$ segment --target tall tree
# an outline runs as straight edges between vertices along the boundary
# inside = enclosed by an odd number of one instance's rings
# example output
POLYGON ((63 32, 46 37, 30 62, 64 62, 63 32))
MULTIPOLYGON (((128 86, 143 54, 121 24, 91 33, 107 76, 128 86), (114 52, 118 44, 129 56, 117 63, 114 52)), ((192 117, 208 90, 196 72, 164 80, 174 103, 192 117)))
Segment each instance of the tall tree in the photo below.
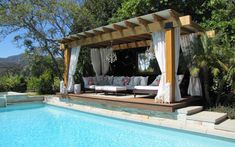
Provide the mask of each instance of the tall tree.
POLYGON ((121 5, 124 0, 84 0, 84 4, 83 4, 86 9, 93 15, 96 20, 94 23, 95 23, 97 27, 99 26, 106 25, 108 24, 108 20, 113 16, 121 5))
POLYGON ((91 17, 90 17, 89 13, 79 13, 84 11, 80 6, 80 2, 75 0, 66 0, 68 1, 60 0, 3 0, 0 3, 0 31, 1 37, 5 37, 11 33, 17 31, 21 31, 21 35, 16 36, 14 40, 21 42, 25 46, 29 52, 36 52, 40 51, 40 55, 49 55, 53 62, 53 69, 55 73, 57 73, 61 80, 62 78, 62 74, 56 59, 57 56, 62 56, 63 58, 62 52, 58 49, 59 45, 56 39, 60 39, 77 30, 77 27, 75 27, 75 24, 82 24, 83 22, 92 23, 91 17), (85 16, 89 15, 88 17, 85 16))

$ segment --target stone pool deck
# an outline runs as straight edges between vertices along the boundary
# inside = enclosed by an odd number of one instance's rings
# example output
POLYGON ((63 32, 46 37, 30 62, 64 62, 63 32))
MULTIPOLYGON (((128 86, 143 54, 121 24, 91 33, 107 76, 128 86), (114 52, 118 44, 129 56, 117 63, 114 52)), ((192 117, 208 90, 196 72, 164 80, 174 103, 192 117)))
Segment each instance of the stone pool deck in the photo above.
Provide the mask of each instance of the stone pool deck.
MULTIPOLYGON (((62 107, 80 111, 99 115, 111 117, 126 120, 142 123, 159 126, 188 131, 198 133, 205 134, 222 137, 233 139, 235 139, 235 131, 228 131, 232 128, 227 126, 227 124, 232 125, 234 129, 234 125, 235 121, 231 122, 227 122, 224 126, 219 126, 212 121, 212 122, 202 122, 201 123, 199 119, 193 120, 192 116, 199 113, 203 109, 199 106, 195 107, 190 107, 181 109, 181 111, 179 108, 179 118, 175 120, 174 119, 160 118, 152 116, 136 114, 126 112, 109 110, 101 108, 98 108, 90 106, 76 104, 63 101, 62 101, 57 97, 46 97, 44 101, 44 102, 48 104, 62 107), (225 125, 227 129, 222 129, 225 125)), ((200 115, 195 118, 200 118, 201 114, 203 117, 205 116, 201 113, 200 115)), ((208 116, 207 119, 209 118, 208 113, 203 113, 208 116)), ((219 119, 222 116, 218 115, 219 119)), ((212 118, 217 120, 217 117, 212 118)), ((222 115, 223 118, 226 116, 222 115)))

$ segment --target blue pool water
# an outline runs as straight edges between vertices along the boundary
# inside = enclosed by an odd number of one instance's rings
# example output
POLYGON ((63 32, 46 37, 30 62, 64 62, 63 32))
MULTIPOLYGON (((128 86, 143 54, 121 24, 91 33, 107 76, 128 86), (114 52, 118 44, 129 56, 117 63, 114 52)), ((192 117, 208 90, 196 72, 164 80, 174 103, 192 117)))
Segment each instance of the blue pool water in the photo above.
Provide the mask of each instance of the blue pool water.
POLYGON ((182 147, 219 147, 223 146, 230 147, 235 147, 235 143, 234 140, 230 140, 205 136, 158 127, 141 124, 125 121, 89 114, 71 110, 52 106, 43 104, 26 104, 22 105, 10 106, 6 108, 0 108, 0 147, 14 147, 18 146, 31 147, 76 147, 143 147, 175 147, 173 146, 182 147))

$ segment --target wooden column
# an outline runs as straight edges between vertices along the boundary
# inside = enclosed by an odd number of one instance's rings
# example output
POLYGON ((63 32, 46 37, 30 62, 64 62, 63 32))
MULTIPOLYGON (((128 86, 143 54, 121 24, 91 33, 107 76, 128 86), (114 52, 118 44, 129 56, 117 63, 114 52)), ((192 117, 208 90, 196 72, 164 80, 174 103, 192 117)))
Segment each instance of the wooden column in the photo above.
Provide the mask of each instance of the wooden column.
POLYGON ((169 28, 171 29, 166 29, 165 34, 166 51, 166 82, 169 83, 170 83, 172 92, 171 93, 171 98, 170 102, 175 102, 175 55, 174 38, 174 28, 169 28))
POLYGON ((68 80, 69 65, 70 63, 71 49, 67 47, 65 47, 64 50, 64 85, 67 86, 68 80))

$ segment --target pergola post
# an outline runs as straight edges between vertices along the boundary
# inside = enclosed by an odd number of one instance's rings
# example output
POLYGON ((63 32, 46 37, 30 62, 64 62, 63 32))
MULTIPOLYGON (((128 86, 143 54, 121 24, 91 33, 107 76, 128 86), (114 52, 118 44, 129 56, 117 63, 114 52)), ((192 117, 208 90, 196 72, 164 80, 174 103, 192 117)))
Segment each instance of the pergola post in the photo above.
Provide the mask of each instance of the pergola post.
POLYGON ((165 36, 166 52, 166 82, 170 84, 171 88, 170 97, 170 103, 175 102, 175 53, 174 36, 174 28, 170 28, 165 30, 165 36))
POLYGON ((65 47, 64 52, 64 86, 67 87, 69 70, 70 59, 71 53, 71 49, 67 47, 65 47))

